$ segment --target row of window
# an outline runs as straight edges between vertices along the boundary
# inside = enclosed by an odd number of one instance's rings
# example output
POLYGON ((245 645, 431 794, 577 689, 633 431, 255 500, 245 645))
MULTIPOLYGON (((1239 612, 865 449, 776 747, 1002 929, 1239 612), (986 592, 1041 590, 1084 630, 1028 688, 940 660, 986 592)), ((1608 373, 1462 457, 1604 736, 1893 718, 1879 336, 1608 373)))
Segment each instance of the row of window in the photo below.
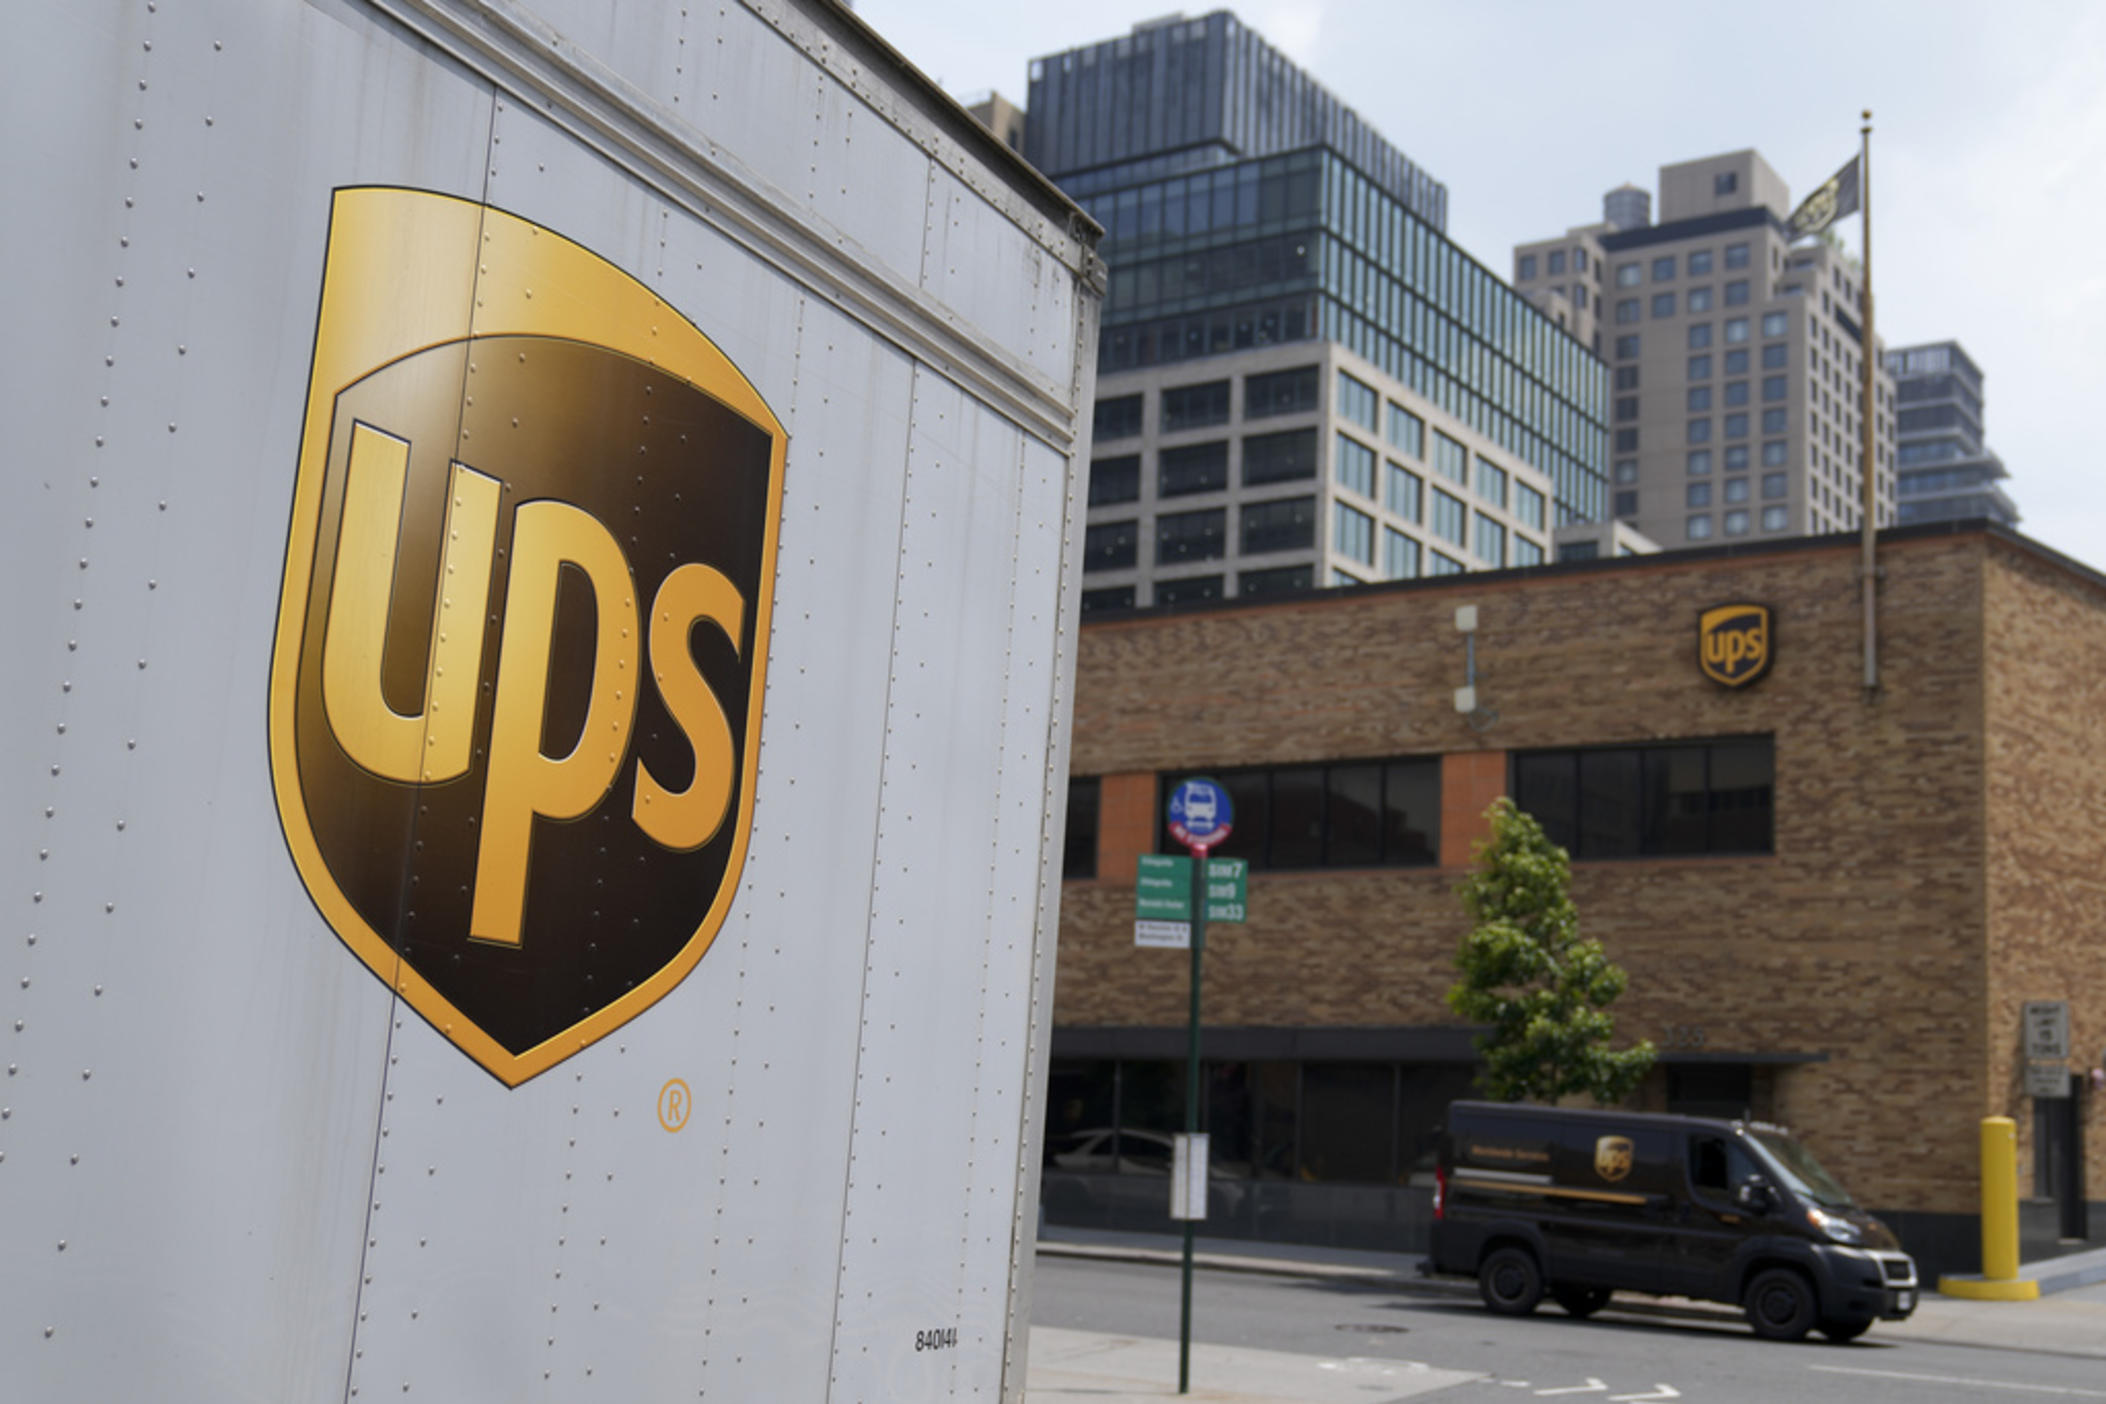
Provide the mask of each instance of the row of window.
MULTIPOLYGON (((1545 276, 1561 276, 1566 272, 1568 256, 1567 250, 1551 250, 1544 255, 1545 276)), ((1519 256, 1516 281, 1527 282, 1537 277, 1537 255, 1526 254, 1519 256)), ((1570 252, 1570 260, 1573 271, 1583 273, 1589 271, 1589 255, 1585 247, 1575 247, 1570 252)), ((1599 278, 1598 267, 1594 272, 1597 282, 1599 278)))
MULTIPOLYGON (((1257 419, 1315 410, 1320 404, 1320 373, 1316 365, 1243 376, 1244 419, 1257 419)), ((1162 428, 1167 432, 1227 423, 1230 418, 1230 380, 1225 379, 1165 389, 1161 392, 1162 428)), ((1146 394, 1139 392, 1098 400, 1094 414, 1094 438, 1100 442, 1138 436, 1143 432, 1146 394)))
MULTIPOLYGON (((1750 432, 1751 418, 1749 412, 1728 412, 1718 421, 1722 438, 1730 439, 1747 438, 1750 432)), ((1788 411, 1782 407, 1761 411, 1759 431, 1763 434, 1781 434, 1788 431, 1788 411)), ((1707 417, 1687 421, 1685 442, 1693 445, 1711 443, 1713 421, 1707 417)))
MULTIPOLYGON (((1720 499, 1729 504, 1749 501, 1751 494, 1751 480, 1746 477, 1730 477, 1723 480, 1720 499)), ((1693 508, 1711 506, 1713 486, 1708 480, 1688 483, 1685 489, 1686 505, 1693 508)), ((1764 474, 1761 483, 1762 496, 1766 499, 1780 500, 1789 496, 1787 475, 1783 473, 1764 474)))
MULTIPOLYGON (((1615 271, 1615 284, 1619 287, 1634 287, 1645 281, 1646 265, 1641 259, 1619 264, 1615 271)), ((1686 255, 1686 274, 1691 277, 1710 276, 1714 270, 1714 250, 1693 250, 1686 255)), ((1650 262, 1651 282, 1673 281, 1677 277, 1678 255, 1669 254, 1654 257, 1650 262)), ((1748 268, 1751 262, 1751 245, 1744 242, 1726 246, 1724 250, 1724 267, 1729 270, 1748 268)))
MULTIPOLYGON (((1314 587, 1314 565, 1308 563, 1241 571, 1236 576, 1238 598, 1259 598, 1309 590, 1314 587)), ((1175 605, 1224 599, 1226 579, 1221 573, 1159 580, 1154 583, 1154 602, 1159 605, 1175 605)), ((1085 589, 1081 594, 1081 614, 1134 609, 1137 603, 1137 586, 1129 585, 1085 589)), ((1070 872, 1069 876, 1088 875, 1070 872)))

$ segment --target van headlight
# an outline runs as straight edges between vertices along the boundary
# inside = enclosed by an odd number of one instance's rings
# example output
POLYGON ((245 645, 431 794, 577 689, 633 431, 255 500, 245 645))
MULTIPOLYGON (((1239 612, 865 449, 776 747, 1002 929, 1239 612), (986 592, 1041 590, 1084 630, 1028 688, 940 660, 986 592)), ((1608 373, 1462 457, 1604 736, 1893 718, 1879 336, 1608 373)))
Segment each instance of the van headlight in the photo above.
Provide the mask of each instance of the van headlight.
POLYGON ((1846 1219, 1826 1212, 1818 1207, 1809 1207, 1806 1212, 1807 1221, 1815 1230, 1824 1234, 1835 1242, 1848 1245, 1857 1245, 1863 1243, 1864 1233, 1860 1227, 1846 1219))

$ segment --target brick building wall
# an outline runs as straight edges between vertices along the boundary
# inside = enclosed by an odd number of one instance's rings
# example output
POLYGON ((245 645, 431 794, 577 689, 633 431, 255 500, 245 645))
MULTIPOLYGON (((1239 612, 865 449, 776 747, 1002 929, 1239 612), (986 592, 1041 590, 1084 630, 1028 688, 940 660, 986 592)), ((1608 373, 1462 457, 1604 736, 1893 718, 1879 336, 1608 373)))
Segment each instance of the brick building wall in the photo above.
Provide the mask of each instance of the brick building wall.
MULTIPOLYGON (((2106 814, 2106 742, 2091 680, 2106 674, 2106 589, 2027 544, 1985 534, 1901 533, 1882 541, 1882 690, 1869 704, 1863 693, 1857 543, 1835 539, 1424 582, 1256 605, 1090 623, 1081 638, 1072 770, 1152 786, 1157 772, 1401 755, 1443 756, 1441 867, 1253 874, 1248 925, 1210 930, 1204 999, 1210 1026, 1452 1026, 1442 998, 1465 921, 1453 892, 1481 811, 1512 750, 1757 734, 1775 738, 1775 847, 1767 856, 1578 862, 1572 887, 1584 925, 1632 975, 1617 1012, 1621 1039, 1700 1031, 1707 1052, 1821 1059, 1775 1069, 1772 1105, 1869 1204, 1960 1216, 1977 1208, 1976 1121, 1990 1109, 2011 1110, 2017 999, 2039 998, 2049 970, 2083 1003, 2078 1041, 2106 1034, 2101 989, 2069 973, 2085 933, 2106 929, 2106 875, 2082 874, 2106 814), (1775 608, 1775 666, 1758 684, 1733 692, 1704 679, 1695 663, 1697 613, 1739 599, 1775 608), (1453 609, 1477 605, 1478 726, 1453 712, 1464 660, 1453 609), (2035 795, 2067 792, 2083 821, 2044 832, 2035 795), (2037 627, 2084 646, 2038 647, 2026 638, 2037 627), (1995 744, 1984 729, 1993 694, 1995 744)), ((1105 826, 1098 879, 1065 889, 1055 1023, 1064 1027, 1179 1026, 1184 1018, 1184 956, 1132 946, 1131 845, 1155 843, 1154 825, 1105 826)), ((2098 1197, 2106 1133, 2094 1130, 2091 1192, 2098 1197)))

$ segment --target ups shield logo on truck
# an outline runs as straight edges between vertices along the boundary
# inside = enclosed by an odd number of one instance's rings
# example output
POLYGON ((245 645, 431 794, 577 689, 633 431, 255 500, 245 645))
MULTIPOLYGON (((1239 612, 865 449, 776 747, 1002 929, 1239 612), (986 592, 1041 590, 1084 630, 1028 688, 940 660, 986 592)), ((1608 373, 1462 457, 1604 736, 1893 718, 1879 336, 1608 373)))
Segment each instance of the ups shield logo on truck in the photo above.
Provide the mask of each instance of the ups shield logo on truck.
POLYGON ((342 942, 441 1033, 507 1085, 515 1086, 640 1014, 693 970, 724 921, 748 845, 785 449, 783 428, 749 383, 703 334, 627 274, 548 230, 473 202, 401 189, 346 189, 335 194, 275 644, 269 705, 272 774, 286 839, 307 889, 342 942))
POLYGON ((1625 1179, 1632 1171, 1634 1160, 1634 1145, 1630 1138, 1612 1135, 1600 1137, 1596 1142, 1594 1164, 1596 1172, 1603 1180, 1613 1183, 1625 1179))
POLYGON ((1698 633, 1699 661, 1702 672, 1717 683, 1732 689, 1752 684, 1768 672, 1772 661, 1772 612, 1768 606, 1750 603, 1733 603, 1713 607, 1700 613, 1698 633))

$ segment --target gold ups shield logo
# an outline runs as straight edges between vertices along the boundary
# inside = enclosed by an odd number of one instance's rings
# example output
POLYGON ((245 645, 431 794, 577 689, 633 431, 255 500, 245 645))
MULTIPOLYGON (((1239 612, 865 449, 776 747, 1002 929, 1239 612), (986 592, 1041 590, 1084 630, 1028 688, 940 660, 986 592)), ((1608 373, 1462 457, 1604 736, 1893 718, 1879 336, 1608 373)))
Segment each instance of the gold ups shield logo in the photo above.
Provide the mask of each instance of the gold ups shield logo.
POLYGON ((1772 612, 1768 606, 1750 603, 1735 603, 1716 606, 1700 613, 1698 633, 1699 665, 1705 676, 1726 687, 1737 688, 1752 684, 1768 672, 1772 661, 1772 612))
POLYGON ((705 336, 641 284, 573 242, 497 209, 425 192, 341 189, 334 200, 272 666, 269 746, 278 808, 294 861, 319 910, 350 950, 450 1041, 513 1087, 640 1014, 693 970, 724 921, 748 845, 785 453, 784 429, 751 385, 705 336))
POLYGON ((1596 1143, 1594 1165, 1597 1173, 1605 1182, 1618 1182, 1626 1178, 1633 1168, 1634 1146, 1630 1139, 1620 1136, 1602 1136, 1596 1143))

